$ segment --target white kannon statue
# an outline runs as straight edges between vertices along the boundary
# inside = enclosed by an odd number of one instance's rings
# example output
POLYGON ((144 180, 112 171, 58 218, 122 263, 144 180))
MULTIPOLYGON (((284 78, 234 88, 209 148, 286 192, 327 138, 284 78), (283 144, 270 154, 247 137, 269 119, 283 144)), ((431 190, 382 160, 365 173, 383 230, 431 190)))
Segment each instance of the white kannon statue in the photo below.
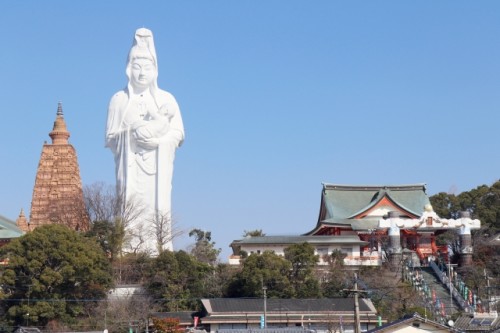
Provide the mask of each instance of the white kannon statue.
POLYGON ((158 67, 152 32, 147 29, 141 28, 136 31, 132 47, 129 53, 126 69, 128 84, 126 88, 118 92, 112 97, 109 105, 106 132, 106 147, 110 148, 114 155, 116 167, 116 178, 117 192, 123 201, 123 209, 133 206, 140 211, 140 216, 127 226, 130 239, 131 250, 147 251, 153 255, 164 249, 173 250, 171 224, 171 194, 174 156, 176 148, 180 146, 184 138, 184 128, 178 104, 171 94, 157 87, 158 67))

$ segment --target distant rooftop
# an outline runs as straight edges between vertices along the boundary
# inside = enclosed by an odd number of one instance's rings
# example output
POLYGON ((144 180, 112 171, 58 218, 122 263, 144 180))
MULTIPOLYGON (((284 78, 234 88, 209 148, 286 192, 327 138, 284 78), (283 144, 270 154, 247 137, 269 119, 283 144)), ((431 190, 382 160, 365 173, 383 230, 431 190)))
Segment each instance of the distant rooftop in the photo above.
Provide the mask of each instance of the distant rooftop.
MULTIPOLYGON (((354 298, 333 298, 311 299, 283 299, 269 298, 267 301, 267 313, 277 312, 279 313, 284 311, 291 312, 313 312, 317 313, 322 312, 326 313, 339 312, 347 312, 352 313, 354 308, 354 298)), ((216 298, 212 299, 201 299, 208 313, 212 314, 221 313, 250 313, 254 312, 260 315, 263 311, 263 299, 259 298, 216 298)), ((370 300, 366 299, 360 299, 359 307, 361 312, 371 312, 376 310, 370 300)))
POLYGON ((23 235, 23 233, 17 226, 15 222, 1 215, 0 216, 0 239, 8 239, 17 238, 23 235))
POLYGON ((337 235, 335 236, 267 236, 247 237, 240 240, 233 241, 231 245, 266 244, 279 245, 283 245, 300 244, 306 242, 312 244, 368 244, 365 242, 360 240, 358 236, 354 235, 347 235, 341 236, 337 235))

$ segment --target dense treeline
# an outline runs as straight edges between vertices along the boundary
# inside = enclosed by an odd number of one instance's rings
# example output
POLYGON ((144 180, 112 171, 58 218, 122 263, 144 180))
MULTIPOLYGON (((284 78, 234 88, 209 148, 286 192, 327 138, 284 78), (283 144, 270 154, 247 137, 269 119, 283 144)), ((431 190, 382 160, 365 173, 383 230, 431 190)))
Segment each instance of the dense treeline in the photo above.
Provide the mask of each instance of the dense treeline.
POLYGON ((86 237, 62 225, 48 225, 39 228, 11 242, 0 249, 0 257, 4 265, 1 266, 0 284, 1 312, 2 326, 25 325, 33 325, 50 326, 59 321, 71 324, 77 324, 77 318, 88 316, 99 301, 105 297, 112 284, 111 266, 103 251, 94 239, 86 237))
MULTIPOLYGON (((100 329, 105 319, 109 329, 117 332, 126 331, 130 322, 143 323, 150 313, 165 311, 200 311, 200 298, 223 297, 263 297, 263 286, 267 287, 267 296, 275 298, 313 298, 347 296, 345 290, 352 289, 353 273, 343 268, 343 255, 340 251, 332 253, 328 258, 329 265, 321 270, 316 269, 319 258, 310 244, 304 243, 290 246, 283 257, 271 252, 248 256, 237 268, 218 262, 206 262, 206 255, 199 258, 194 254, 213 252, 215 244, 199 238, 190 251, 163 252, 155 257, 137 253, 126 254, 112 260, 98 244, 93 236, 84 237, 62 226, 46 226, 13 242, 2 249, 2 255, 19 264, 3 269, 0 283, 11 287, 2 294, 3 327, 12 327, 19 325, 45 326, 54 330, 69 329, 100 329), (106 291, 111 288, 110 279, 142 284, 143 290, 129 300, 106 302, 106 291), (43 255, 35 251, 30 257, 34 244, 40 244, 38 251, 47 251, 43 255), (103 266, 98 271, 93 263, 98 257, 103 266), (47 270, 39 269, 46 263, 54 264, 54 268, 47 270), (69 266, 62 267, 58 264, 60 260, 79 269, 72 270, 69 266), (51 246, 44 243, 47 234, 51 235, 51 246), (70 241, 72 246, 53 246, 70 241), (80 252, 92 253, 93 260, 80 252), (26 236, 30 237, 30 247, 26 246, 26 236), (79 243, 88 244, 91 248, 82 247, 79 243), (63 276, 57 274, 60 269, 65 272, 63 276), (55 289, 59 282, 62 286, 55 289), (36 286, 31 289, 25 286, 36 286)), ((385 275, 384 281, 391 287, 378 295, 374 301, 382 310, 384 317, 391 318, 407 309, 417 310, 418 300, 411 292, 411 288, 398 280, 396 275, 380 268, 364 270, 360 275, 368 284, 375 283, 381 288, 377 279, 370 281, 370 277, 385 275)))
POLYGON ((472 218, 476 218, 481 220, 482 226, 481 233, 485 235, 496 235, 500 230, 500 181, 496 181, 492 186, 483 185, 479 186, 475 189, 455 195, 442 192, 430 197, 434 210, 439 216, 446 218, 458 218, 460 211, 466 211, 470 212, 472 218))
MULTIPOLYGON (((100 329, 105 319, 111 331, 125 331, 131 321, 144 322, 149 313, 163 311, 201 310, 199 299, 217 297, 263 297, 263 287, 267 287, 267 297, 284 298, 313 298, 346 296, 345 290, 352 288, 354 274, 343 266, 343 255, 338 250, 327 257, 328 265, 318 269, 318 257, 309 243, 297 244, 286 249, 284 257, 271 252, 245 257, 238 268, 218 261, 220 251, 212 240, 210 231, 194 229, 188 234, 195 240, 189 249, 175 252, 165 251, 154 257, 135 251, 125 251, 127 218, 117 217, 109 203, 99 202, 104 197, 94 186, 91 198, 86 197, 88 207, 100 207, 88 213, 94 217, 92 229, 84 235, 60 226, 41 227, 0 249, 1 260, 8 260, 8 265, 1 266, 0 314, 2 327, 12 327, 16 325, 33 325, 53 328, 100 329), (106 302, 106 294, 114 285, 137 284, 143 287, 142 291, 127 301, 106 302)), ((484 297, 487 293, 485 275, 498 279, 500 263, 499 248, 488 243, 500 229, 500 181, 490 186, 482 186, 458 195, 439 193, 430 198, 435 211, 442 217, 457 217, 460 211, 467 210, 473 217, 481 220, 483 228, 473 233, 474 267, 461 271, 470 286, 474 288, 484 297)), ((409 286, 401 281, 398 273, 381 268, 363 268, 359 273, 363 285, 373 291, 370 296, 384 318, 395 319, 406 313, 424 310, 421 302, 409 286)), ((456 233, 448 231, 438 239, 456 251, 461 247, 456 233)), ((248 236, 264 235, 261 229, 243 232, 248 236)))

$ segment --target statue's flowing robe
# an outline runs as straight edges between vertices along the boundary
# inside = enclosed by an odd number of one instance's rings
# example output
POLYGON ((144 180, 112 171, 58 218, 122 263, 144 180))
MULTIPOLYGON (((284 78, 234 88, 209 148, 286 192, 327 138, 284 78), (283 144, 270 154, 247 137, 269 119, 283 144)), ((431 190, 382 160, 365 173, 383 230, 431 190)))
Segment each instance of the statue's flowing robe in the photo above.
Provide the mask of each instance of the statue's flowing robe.
POLYGON ((173 168, 173 163, 175 155, 175 149, 180 146, 184 138, 184 128, 178 105, 174 97, 168 92, 158 89, 153 96, 158 107, 166 107, 171 115, 169 129, 166 133, 160 137, 158 147, 154 149, 139 148, 135 141, 131 126, 124 121, 128 112, 136 112, 138 111, 129 105, 129 94, 127 89, 115 94, 110 101, 106 131, 106 141, 105 145, 111 149, 115 158, 117 190, 124 200, 124 205, 130 200, 138 200, 149 215, 149 221, 153 218, 152 214, 159 214, 170 217, 171 211, 171 195, 173 168))

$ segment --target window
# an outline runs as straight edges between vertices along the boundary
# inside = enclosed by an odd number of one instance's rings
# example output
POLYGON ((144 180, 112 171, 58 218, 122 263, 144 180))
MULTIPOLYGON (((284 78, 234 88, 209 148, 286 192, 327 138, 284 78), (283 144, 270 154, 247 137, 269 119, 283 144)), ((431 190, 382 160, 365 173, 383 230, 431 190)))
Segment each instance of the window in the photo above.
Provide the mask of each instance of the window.
POLYGON ((342 247, 341 250, 342 253, 349 255, 351 255, 352 251, 352 248, 342 247))
POLYGON ((433 221, 432 217, 427 217, 426 224, 428 226, 432 226, 433 222, 433 221))
POLYGON ((322 248, 317 248, 316 250, 317 254, 321 256, 328 255, 328 248, 324 247, 320 247, 322 248))

